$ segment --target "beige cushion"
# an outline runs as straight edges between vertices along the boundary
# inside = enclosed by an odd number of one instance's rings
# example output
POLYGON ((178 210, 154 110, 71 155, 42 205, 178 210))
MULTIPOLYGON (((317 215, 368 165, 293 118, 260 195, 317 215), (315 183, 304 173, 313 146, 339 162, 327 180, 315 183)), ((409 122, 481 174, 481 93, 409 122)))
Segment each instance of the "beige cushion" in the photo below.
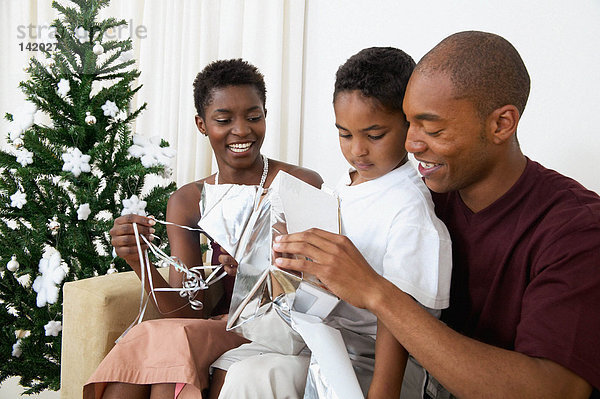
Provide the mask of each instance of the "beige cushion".
MULTIPOLYGON (((61 399, 80 399, 82 395, 82 387, 104 357, 114 345, 114 342, 135 319, 138 314, 140 300, 140 280, 133 271, 85 279, 66 283, 63 289, 63 319, 61 369, 61 399)), ((161 317, 152 301, 150 301, 144 319, 155 319, 161 317)), ((168 267, 159 270, 168 279, 168 267)))

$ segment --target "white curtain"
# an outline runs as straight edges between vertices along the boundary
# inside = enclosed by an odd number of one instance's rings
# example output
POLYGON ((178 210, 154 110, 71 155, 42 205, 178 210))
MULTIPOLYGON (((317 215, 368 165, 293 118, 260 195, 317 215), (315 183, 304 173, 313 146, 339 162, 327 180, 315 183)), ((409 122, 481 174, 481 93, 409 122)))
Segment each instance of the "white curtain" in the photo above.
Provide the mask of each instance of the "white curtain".
MULTIPOLYGON (((134 106, 147 101, 149 108, 137 119, 135 130, 139 134, 164 137, 177 151, 173 177, 179 186, 210 174, 216 167, 208 141, 197 132, 194 122, 193 81, 196 75, 206 64, 216 59, 242 58, 257 66, 265 76, 267 91, 267 135, 263 147, 263 154, 291 163, 298 163, 300 159, 305 15, 305 0, 184 0, 176 1, 153 0, 112 0, 111 5, 100 12, 103 18, 110 16, 127 21, 131 26, 117 33, 121 38, 132 37, 137 65, 141 73, 138 83, 143 85, 136 98, 134 106)), ((26 26, 48 26, 56 16, 49 0, 0 0, 0 50, 3 55, 0 59, 1 89, 0 113, 11 112, 23 98, 18 89, 18 82, 27 77, 22 69, 29 57, 36 54, 20 50, 19 43, 33 41, 26 26), (17 34, 23 30, 28 34, 26 38, 18 39, 17 34)), ((4 121, 0 124, 0 139, 5 143, 6 125, 4 121)))

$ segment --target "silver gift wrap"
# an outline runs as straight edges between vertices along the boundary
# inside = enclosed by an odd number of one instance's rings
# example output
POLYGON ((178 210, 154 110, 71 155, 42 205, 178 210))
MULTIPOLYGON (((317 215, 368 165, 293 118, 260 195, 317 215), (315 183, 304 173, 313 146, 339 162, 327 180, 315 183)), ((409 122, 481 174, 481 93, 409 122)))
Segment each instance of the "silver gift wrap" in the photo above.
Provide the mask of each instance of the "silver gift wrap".
POLYGON ((262 195, 258 186, 224 185, 213 185, 205 184, 202 193, 202 218, 199 224, 203 230, 239 263, 228 318, 227 329, 232 330, 250 340, 264 345, 282 354, 297 354, 306 346, 301 337, 291 326, 290 315, 296 292, 302 278, 273 266, 272 242, 275 236, 287 233, 284 211, 276 190, 269 189, 266 195, 262 195))
POLYGON ((339 399, 332 387, 327 382, 325 377, 322 373, 321 368, 314 356, 311 356, 308 370, 306 386, 303 399, 339 399))
MULTIPOLYGON (((205 185, 202 191, 200 227, 239 263, 228 318, 227 328, 251 340, 266 346, 279 353, 294 355, 299 353, 306 345, 302 337, 292 326, 291 310, 324 320, 338 304, 340 300, 325 289, 314 276, 302 276, 280 269, 273 265, 275 255, 272 251, 272 242, 276 236, 304 230, 311 227, 318 227, 328 231, 339 232, 339 211, 337 199, 283 172, 279 172, 264 196, 261 188, 254 186, 226 185, 205 185)), ((307 388, 308 398, 336 398, 335 394, 322 375, 319 364, 313 359, 311 363, 307 388)), ((360 393, 355 397, 362 397, 360 393)))
POLYGON ((275 236, 286 233, 284 210, 277 208, 278 201, 272 201, 278 194, 273 190, 269 190, 251 216, 247 228, 240 241, 235 257, 238 262, 238 269, 232 297, 227 328, 237 332, 248 339, 262 344, 282 354, 297 354, 306 346, 298 333, 291 327, 290 314, 296 290, 302 278, 285 272, 273 266, 272 242, 275 236))
POLYGON ((202 217, 199 224, 202 229, 228 253, 235 257, 235 252, 241 238, 245 230, 256 203, 260 198, 260 194, 257 186, 233 185, 229 184, 225 185, 212 185, 204 183, 202 189, 200 208, 202 217))

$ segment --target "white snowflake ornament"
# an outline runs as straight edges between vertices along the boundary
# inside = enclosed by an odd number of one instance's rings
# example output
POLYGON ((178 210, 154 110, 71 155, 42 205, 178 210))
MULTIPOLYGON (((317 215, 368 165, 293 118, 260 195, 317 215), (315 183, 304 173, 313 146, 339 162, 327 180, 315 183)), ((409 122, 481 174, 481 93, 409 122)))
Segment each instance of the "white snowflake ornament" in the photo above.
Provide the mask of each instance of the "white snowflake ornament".
POLYGON ((18 139, 22 137, 25 131, 32 127, 34 123, 34 119, 35 115, 38 110, 37 106, 31 102, 27 102, 20 107, 16 112, 12 113, 13 120, 9 124, 8 129, 10 138, 13 142, 18 139))
POLYGON ((100 106, 103 111, 105 116, 109 116, 114 118, 119 112, 119 110, 117 106, 116 107, 116 103, 109 100, 107 100, 104 105, 100 106))
POLYGON ((79 41, 82 44, 90 41, 90 37, 88 31, 82 27, 78 27, 75 31, 75 36, 79 41))
POLYGON ((161 138, 157 136, 154 136, 148 139, 147 137, 137 134, 133 135, 133 145, 128 149, 128 153, 132 156, 140 159, 143 166, 147 168, 158 166, 168 166, 171 160, 176 154, 175 150, 170 147, 160 147, 161 138))
POLYGON ((59 334, 62 330, 62 325, 61 321, 57 321, 51 320, 44 327, 46 337, 47 336, 58 336, 59 334))
POLYGON ((63 161, 65 162, 62 169, 64 171, 71 171, 76 178, 83 172, 90 172, 91 168, 89 164, 91 157, 88 155, 83 155, 81 151, 77 148, 73 148, 75 149, 70 149, 65 153, 62 156, 63 161))
POLYGON ((20 209, 24 208, 23 207, 27 202, 26 197, 26 193, 22 192, 19 188, 14 194, 10 196, 11 202, 11 207, 15 207, 20 209))
POLYGON ((84 203, 79 206, 77 210, 78 220, 87 220, 91 212, 90 208, 89 203, 84 203))
POLYGON ((97 121, 95 116, 91 115, 91 113, 90 112, 86 112, 86 115, 85 120, 86 124, 90 125, 94 125, 96 122, 97 121))
POLYGON ((100 55, 104 53, 104 48, 99 42, 95 42, 95 44, 92 50, 95 55, 100 55))
POLYGON ((133 195, 128 199, 124 199, 122 202, 124 208, 122 209, 121 215, 131 214, 135 214, 143 216, 146 216, 145 208, 147 204, 147 202, 139 199, 138 195, 133 195))
POLYGON ((48 304, 54 304, 58 299, 59 289, 58 285, 62 282, 66 275, 65 271, 61 266, 61 255, 56 249, 45 253, 39 263, 39 272, 42 274, 36 278, 33 283, 33 288, 37 295, 36 303, 38 307, 42 307, 48 304))
POLYGON ((22 165, 24 167, 28 165, 33 163, 33 152, 29 151, 28 150, 23 148, 24 149, 18 149, 16 152, 16 161, 22 165))
POLYGON ((66 97, 70 90, 70 84, 69 80, 65 79, 61 79, 57 85, 57 93, 62 97, 66 97))
POLYGON ((6 267, 9 271, 14 272, 19 269, 20 265, 17 260, 16 257, 16 255, 12 255, 11 260, 7 263, 6 267))

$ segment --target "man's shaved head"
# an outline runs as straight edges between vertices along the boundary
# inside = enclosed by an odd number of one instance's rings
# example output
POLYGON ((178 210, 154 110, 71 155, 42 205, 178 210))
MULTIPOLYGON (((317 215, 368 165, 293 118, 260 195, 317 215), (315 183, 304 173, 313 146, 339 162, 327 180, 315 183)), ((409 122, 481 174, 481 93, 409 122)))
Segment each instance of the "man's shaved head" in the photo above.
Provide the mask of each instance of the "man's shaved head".
POLYGON ((494 110, 508 104, 514 105, 522 116, 528 98, 530 87, 530 79, 526 68, 518 52, 506 39, 494 34, 476 31, 466 31, 454 34, 443 40, 423 57, 416 66, 415 73, 429 74, 441 72, 449 77, 454 87, 454 95, 458 98, 464 98, 472 101, 481 117, 485 118, 494 110))

